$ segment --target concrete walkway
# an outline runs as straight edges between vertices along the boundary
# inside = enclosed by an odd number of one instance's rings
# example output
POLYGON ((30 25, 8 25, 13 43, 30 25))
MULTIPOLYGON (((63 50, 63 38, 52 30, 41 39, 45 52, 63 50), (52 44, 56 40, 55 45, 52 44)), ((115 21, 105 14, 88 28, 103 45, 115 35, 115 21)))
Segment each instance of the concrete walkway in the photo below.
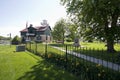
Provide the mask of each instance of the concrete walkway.
MULTIPOLYGON (((94 63, 99 64, 105 67, 112 69, 116 71, 120 71, 120 65, 107 61, 100 59, 94 58, 96 57, 91 57, 86 55, 75 52, 68 50, 67 53, 75 56, 83 59, 94 63)), ((67 51, 59 47, 53 46, 52 47, 62 51, 65 52, 67 51)))

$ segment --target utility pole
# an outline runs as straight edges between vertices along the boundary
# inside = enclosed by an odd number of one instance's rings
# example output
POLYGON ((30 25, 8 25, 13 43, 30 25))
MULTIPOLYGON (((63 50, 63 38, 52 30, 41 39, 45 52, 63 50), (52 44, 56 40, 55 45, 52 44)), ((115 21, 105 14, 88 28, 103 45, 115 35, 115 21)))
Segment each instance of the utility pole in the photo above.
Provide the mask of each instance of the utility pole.
POLYGON ((11 46, 11 33, 9 34, 10 36, 10 48, 11 46))

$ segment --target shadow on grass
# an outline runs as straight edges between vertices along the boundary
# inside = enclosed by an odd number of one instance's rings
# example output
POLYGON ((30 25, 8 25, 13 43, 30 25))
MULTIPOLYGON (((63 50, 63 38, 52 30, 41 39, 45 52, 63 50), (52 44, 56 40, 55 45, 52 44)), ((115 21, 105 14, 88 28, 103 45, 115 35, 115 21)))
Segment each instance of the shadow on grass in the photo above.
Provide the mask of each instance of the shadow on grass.
POLYGON ((49 64, 47 61, 43 60, 42 61, 38 61, 37 65, 36 65, 30 68, 33 70, 27 72, 21 77, 18 79, 16 80, 68 80, 66 79, 72 80, 76 80, 74 76, 66 72, 65 71, 58 68, 54 65, 53 64, 49 64))

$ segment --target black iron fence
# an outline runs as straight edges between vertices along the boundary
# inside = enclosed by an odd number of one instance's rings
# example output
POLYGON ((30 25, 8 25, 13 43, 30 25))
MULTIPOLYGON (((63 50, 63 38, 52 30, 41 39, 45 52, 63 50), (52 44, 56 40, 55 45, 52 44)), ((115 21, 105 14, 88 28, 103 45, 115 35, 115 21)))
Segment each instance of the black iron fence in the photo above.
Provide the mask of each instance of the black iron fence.
POLYGON ((80 78, 80 80, 120 80, 120 57, 119 53, 108 53, 104 50, 87 48, 85 47, 74 47, 71 45, 53 44, 49 44, 49 45, 45 43, 46 44, 38 43, 27 43, 26 45, 26 49, 31 52, 40 56, 46 59, 48 62, 53 63, 57 66, 63 69, 64 69, 80 78))

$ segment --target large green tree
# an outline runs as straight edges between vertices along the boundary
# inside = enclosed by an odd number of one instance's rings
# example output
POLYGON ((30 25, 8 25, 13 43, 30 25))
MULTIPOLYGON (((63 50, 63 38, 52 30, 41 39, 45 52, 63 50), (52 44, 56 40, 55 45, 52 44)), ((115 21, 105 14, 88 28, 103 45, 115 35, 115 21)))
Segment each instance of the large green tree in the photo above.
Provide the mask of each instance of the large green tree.
POLYGON ((70 21, 70 20, 69 18, 67 22, 66 20, 66 27, 69 31, 70 32, 68 36, 67 37, 73 41, 74 41, 76 34, 75 33, 77 29, 77 25, 74 23, 70 21))
POLYGON ((78 19, 78 23, 80 22, 82 22, 80 23, 84 25, 83 27, 85 27, 90 26, 93 31, 91 34, 93 34, 93 35, 98 37, 99 36, 104 37, 105 41, 106 39, 107 45, 107 51, 109 52, 113 52, 115 51, 114 46, 114 42, 120 35, 120 28, 118 24, 118 22, 120 18, 120 0, 61 0, 62 4, 66 6, 67 10, 68 13, 72 16, 76 17, 78 19))
POLYGON ((62 41, 64 45, 64 35, 65 31, 66 23, 64 19, 60 19, 60 20, 56 22, 52 32, 53 39, 58 41, 62 41))

